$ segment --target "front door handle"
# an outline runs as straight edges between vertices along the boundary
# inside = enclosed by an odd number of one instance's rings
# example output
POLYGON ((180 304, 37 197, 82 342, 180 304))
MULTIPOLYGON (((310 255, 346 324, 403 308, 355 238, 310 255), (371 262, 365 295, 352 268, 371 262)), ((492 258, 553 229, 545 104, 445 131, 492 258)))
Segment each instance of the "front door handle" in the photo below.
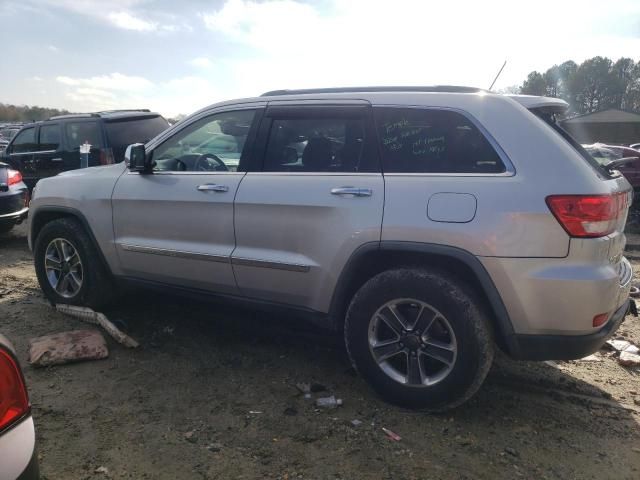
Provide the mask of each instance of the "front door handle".
POLYGON ((229 188, 229 187, 225 185, 215 184, 202 184, 197 187, 197 190, 203 192, 217 192, 221 193, 228 192, 229 188))
POLYGON ((51 161, 54 162, 62 162, 63 160, 63 158, 62 158, 56 157, 58 158, 52 158, 51 161))
POLYGON ((360 188, 354 187, 347 186, 343 187, 331 188, 331 195, 349 195, 361 197, 368 197, 372 195, 372 190, 368 188, 360 188))

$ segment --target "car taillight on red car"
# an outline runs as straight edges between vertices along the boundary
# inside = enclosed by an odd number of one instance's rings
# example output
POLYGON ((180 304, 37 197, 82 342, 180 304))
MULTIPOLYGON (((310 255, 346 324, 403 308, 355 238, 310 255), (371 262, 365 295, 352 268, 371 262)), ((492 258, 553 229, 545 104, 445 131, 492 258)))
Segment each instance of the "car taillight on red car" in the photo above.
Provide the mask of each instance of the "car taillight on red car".
POLYGON ((608 195, 553 195, 546 198, 546 203, 555 217, 568 234, 573 237, 584 238, 593 238, 605 236, 615 231, 619 220, 628 207, 627 192, 608 195))
POLYGON ((0 432, 9 427, 29 412, 30 408, 28 396, 24 380, 16 360, 10 353, 0 347, 0 432))
POLYGON ((9 169, 8 172, 8 182, 7 182, 9 186, 20 183, 21 182, 23 178, 21 173, 20 172, 15 170, 9 169))

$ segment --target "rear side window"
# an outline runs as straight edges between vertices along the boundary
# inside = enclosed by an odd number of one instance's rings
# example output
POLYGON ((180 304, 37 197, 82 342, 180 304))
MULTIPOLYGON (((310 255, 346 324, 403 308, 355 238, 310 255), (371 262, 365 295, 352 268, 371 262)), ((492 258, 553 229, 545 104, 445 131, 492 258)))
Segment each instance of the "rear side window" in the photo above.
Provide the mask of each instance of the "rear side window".
POLYGON ((376 108, 375 119, 382 156, 384 173, 505 173, 505 167, 498 154, 478 128, 466 117, 459 113, 446 110, 407 108, 376 108))
POLYGON ((65 125, 65 135, 67 144, 70 150, 78 149, 81 144, 88 143, 93 147, 99 148, 103 146, 101 131, 98 123, 93 121, 89 122, 70 122, 65 125))
POLYGON ((167 122, 162 116, 153 116, 155 117, 135 118, 112 121, 106 121, 105 126, 106 132, 109 144, 113 151, 116 162, 122 161, 127 146, 136 143, 146 143, 169 127, 167 122))
POLYGON ((44 151, 57 150, 59 146, 60 142, 60 132, 59 125, 55 124, 53 125, 43 125, 40 127, 39 142, 38 151, 44 151))
POLYGON ((271 128, 264 163, 264 170, 276 172, 348 172, 371 171, 371 166, 362 160, 365 152, 365 119, 348 117, 317 117, 310 113, 308 117, 292 118, 274 118, 271 128))
POLYGON ((23 130, 16 136, 12 145, 11 149, 11 153, 19 153, 34 152, 36 149, 35 127, 31 127, 23 130))

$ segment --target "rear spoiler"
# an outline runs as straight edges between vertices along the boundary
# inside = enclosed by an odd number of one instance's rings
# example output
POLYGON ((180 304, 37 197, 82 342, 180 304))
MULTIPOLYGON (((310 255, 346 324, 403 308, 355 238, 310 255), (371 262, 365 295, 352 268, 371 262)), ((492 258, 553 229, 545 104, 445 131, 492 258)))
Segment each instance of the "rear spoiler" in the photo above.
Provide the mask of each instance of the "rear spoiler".
POLYGON ((564 100, 557 98, 528 95, 505 95, 508 97, 516 101, 528 109, 536 113, 549 114, 564 114, 569 107, 569 104, 564 100))

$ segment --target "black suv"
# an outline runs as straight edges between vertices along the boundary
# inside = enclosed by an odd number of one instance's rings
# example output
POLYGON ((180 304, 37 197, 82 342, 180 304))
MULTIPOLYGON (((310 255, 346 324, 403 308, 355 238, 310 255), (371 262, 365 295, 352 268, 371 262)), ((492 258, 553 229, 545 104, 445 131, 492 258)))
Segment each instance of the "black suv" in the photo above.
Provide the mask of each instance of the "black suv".
POLYGON ((88 162, 88 167, 115 163, 123 161, 126 147, 133 143, 145 143, 167 128, 169 124, 161 115, 145 110, 119 110, 81 114, 73 114, 53 117, 48 120, 27 124, 13 137, 0 159, 22 173, 25 182, 31 190, 39 179, 52 176, 64 171, 81 168, 80 145, 87 143, 91 145, 88 162))

